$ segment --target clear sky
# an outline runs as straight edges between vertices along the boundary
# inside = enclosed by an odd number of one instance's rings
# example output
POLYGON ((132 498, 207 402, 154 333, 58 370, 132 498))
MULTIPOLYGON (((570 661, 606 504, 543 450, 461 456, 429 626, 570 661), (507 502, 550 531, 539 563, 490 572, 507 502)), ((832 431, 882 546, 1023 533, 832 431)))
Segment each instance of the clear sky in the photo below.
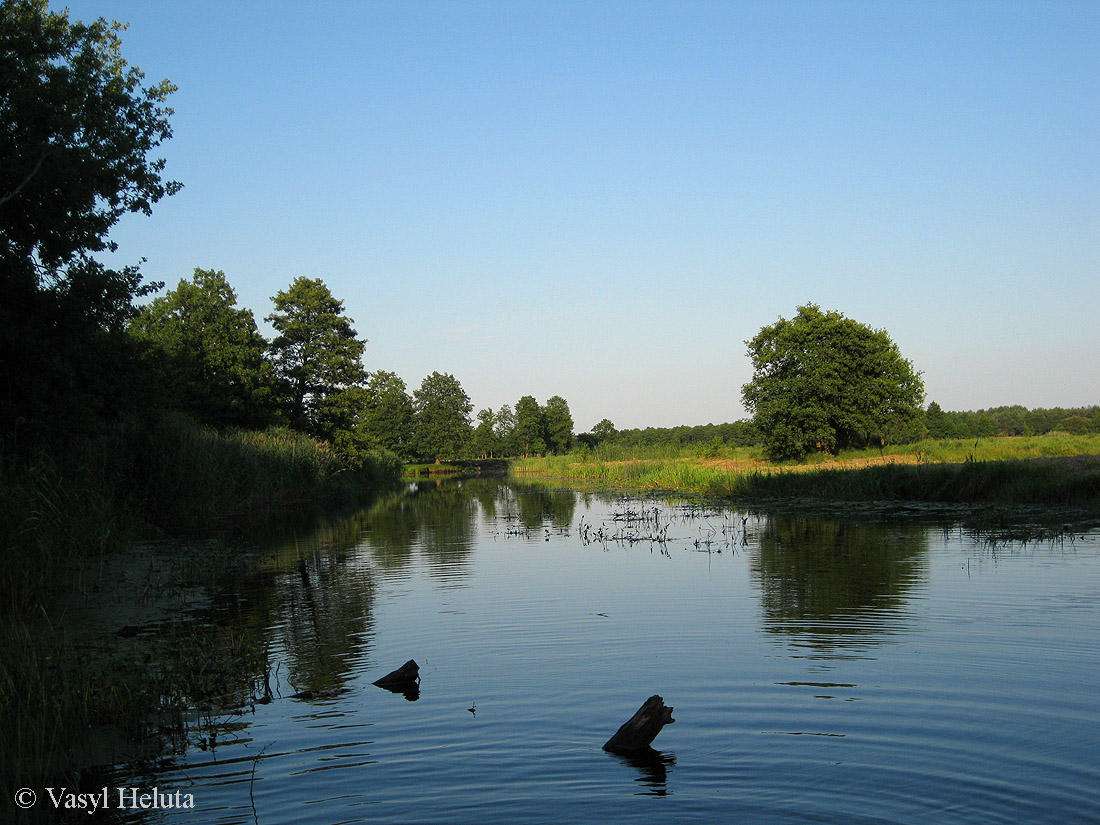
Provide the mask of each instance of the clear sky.
POLYGON ((143 273, 172 287, 197 267, 221 269, 262 325, 273 295, 299 276, 323 278, 367 340, 365 367, 397 372, 412 390, 433 370, 456 375, 478 409, 513 404, 522 395, 566 397, 580 432, 607 416, 620 428, 732 421, 745 416, 739 388, 752 376, 744 340, 809 301, 888 332, 925 379, 928 399, 947 409, 1100 404, 1100 2, 1044 2, 690 2, 446 2, 69 0, 73 18, 129 21, 122 51, 152 81, 173 80, 174 138, 159 152, 184 191, 116 227, 121 264, 147 258, 143 273))

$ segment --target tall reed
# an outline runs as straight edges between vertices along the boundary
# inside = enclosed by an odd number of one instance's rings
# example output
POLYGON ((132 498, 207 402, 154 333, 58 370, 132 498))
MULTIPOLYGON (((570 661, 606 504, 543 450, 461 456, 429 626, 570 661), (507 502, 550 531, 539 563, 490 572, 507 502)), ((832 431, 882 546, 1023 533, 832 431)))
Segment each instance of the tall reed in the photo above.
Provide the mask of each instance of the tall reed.
POLYGON ((1058 463, 1030 461, 1026 459, 1100 454, 1100 435, 1026 437, 924 442, 901 449, 849 452, 837 457, 816 457, 817 464, 769 464, 743 449, 722 461, 683 458, 665 459, 604 460, 594 453, 515 461, 511 470, 518 475, 538 475, 597 481, 601 483, 702 493, 714 496, 752 499, 805 498, 848 500, 903 500, 1063 505, 1100 508, 1100 460, 1075 470, 1058 463))
POLYGON ((180 418, 168 418, 154 425, 120 426, 110 432, 65 445, 0 443, 0 599, 0 776, 0 788, 39 787, 65 778, 79 762, 73 755, 90 726, 108 723, 131 740, 140 739, 147 717, 166 697, 211 690, 211 685, 242 681, 233 669, 246 661, 238 652, 221 656, 201 672, 218 680, 195 683, 195 663, 221 647, 203 639, 180 646, 175 676, 154 673, 78 647, 54 610, 60 583, 78 587, 89 558, 128 545, 141 530, 190 530, 217 520, 294 503, 351 501, 367 489, 398 483, 401 465, 397 457, 379 452, 352 464, 327 445, 287 430, 221 433, 180 418))

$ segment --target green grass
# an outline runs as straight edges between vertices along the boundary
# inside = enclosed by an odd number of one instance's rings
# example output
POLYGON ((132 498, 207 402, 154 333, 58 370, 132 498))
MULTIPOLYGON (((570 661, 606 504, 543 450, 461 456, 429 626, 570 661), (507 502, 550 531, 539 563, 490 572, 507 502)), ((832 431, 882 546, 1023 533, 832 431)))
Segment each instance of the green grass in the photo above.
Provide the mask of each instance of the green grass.
POLYGON ((918 501, 1073 506, 1100 510, 1100 472, 1068 472, 1065 467, 1026 459, 1100 454, 1100 435, 1055 435, 1033 437, 930 441, 879 450, 848 451, 838 456, 815 456, 800 465, 767 463, 752 449, 740 448, 722 451, 720 460, 676 457, 609 460, 596 452, 517 461, 512 468, 514 474, 583 480, 613 485, 700 493, 718 497, 756 500, 802 498, 841 500, 918 501))
MULTIPOLYGON (((983 437, 975 439, 955 439, 927 440, 910 444, 888 446, 882 449, 871 449, 843 451, 836 457, 844 460, 890 456, 912 457, 919 463, 963 462, 970 461, 1004 461, 1034 458, 1100 454, 1100 434, 1069 435, 1063 432, 1036 436, 998 437, 983 437)), ((807 458, 807 463, 819 463, 831 459, 821 453, 807 458)))
POLYGON ((396 457, 380 453, 370 455, 356 466, 344 459, 328 444, 282 427, 259 432, 243 431, 219 432, 177 420, 168 420, 134 440, 131 470, 141 479, 134 508, 143 519, 159 525, 192 527, 201 520, 221 519, 295 503, 348 500, 360 492, 397 479, 401 464, 396 457))

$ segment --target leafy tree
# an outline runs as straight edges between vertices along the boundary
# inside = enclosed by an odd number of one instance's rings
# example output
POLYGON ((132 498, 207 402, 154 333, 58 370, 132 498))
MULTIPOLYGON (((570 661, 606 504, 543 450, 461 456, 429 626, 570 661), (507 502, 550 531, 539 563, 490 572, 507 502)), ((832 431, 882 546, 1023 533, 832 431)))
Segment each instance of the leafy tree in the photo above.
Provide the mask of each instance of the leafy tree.
POLYGON ((1071 415, 1062 419, 1058 426, 1059 429, 1071 434, 1083 434, 1095 431, 1093 428, 1093 421, 1082 415, 1071 415))
POLYGON ((545 437, 548 450, 558 454, 567 452, 572 445, 574 424, 567 401, 560 396, 556 395, 548 399, 543 409, 543 417, 545 429, 545 437))
POLYGON ((49 12, 46 0, 6 0, 0 4, 0 418, 6 426, 18 418, 44 420, 77 410, 109 415, 123 401, 132 354, 124 329, 133 312, 132 299, 147 292, 136 266, 112 271, 90 257, 95 253, 116 248, 107 233, 125 213, 150 212, 153 204, 181 186, 161 179, 165 161, 149 159, 148 155, 171 135, 165 101, 175 88, 166 81, 146 87, 142 72, 122 59, 119 33, 126 27, 100 19, 90 24, 69 21, 67 12, 49 12))
POLYGON ((954 437, 956 433, 955 426, 937 402, 932 401, 925 412, 925 425, 929 437, 938 439, 954 437))
POLYGON ((423 458, 433 460, 463 458, 468 454, 472 432, 470 417, 473 406, 459 381, 453 375, 434 372, 423 380, 421 385, 413 394, 413 404, 415 417, 414 444, 417 453, 423 458))
POLYGON ((477 413, 477 424, 473 436, 473 447, 475 454, 485 458, 492 457, 500 451, 500 443, 495 431, 495 413, 490 409, 483 409, 477 413))
POLYGON ((515 407, 515 426, 513 432, 513 439, 515 446, 515 451, 523 455, 540 454, 546 452, 547 446, 545 438, 545 423, 542 409, 534 397, 529 395, 520 398, 515 407))
POLYGON ((798 308, 798 316, 765 327, 747 343, 754 370, 752 381, 743 387, 743 398, 762 437, 766 453, 773 459, 799 458, 814 450, 834 451, 848 446, 886 443, 922 412, 923 382, 908 360, 904 359, 885 331, 875 330, 833 311, 825 312, 812 303, 798 308))
POLYGON ((413 403, 407 392, 405 382, 396 373, 380 370, 369 374, 365 387, 365 404, 360 414, 359 425, 364 432, 367 442, 390 451, 405 460, 413 458, 413 439, 414 417, 413 403))
POLYGON ((343 315, 344 306, 321 280, 298 277, 289 288, 272 297, 276 311, 266 318, 279 334, 270 344, 276 376, 282 383, 283 392, 293 427, 323 437, 320 414, 327 397, 362 381, 365 374, 360 361, 365 344, 358 338, 351 319, 343 315))
POLYGON ((494 417, 494 433, 498 442, 501 455, 515 454, 514 443, 514 434, 516 422, 514 413, 510 405, 504 404, 496 413, 494 417))
POLYGON ((265 426, 271 401, 270 368, 264 357, 266 343, 259 333, 251 310, 236 307, 237 296, 222 272, 196 268, 191 281, 181 280, 177 287, 144 307, 130 325, 133 335, 155 348, 161 372, 172 405, 190 413, 201 421, 218 425, 265 426))
POLYGON ((592 429, 592 433, 596 438, 598 442, 608 441, 615 438, 618 432, 613 424, 609 419, 605 418, 596 424, 592 429))
POLYGON ((361 385, 352 385, 336 389, 315 399, 312 404, 313 418, 310 433, 313 437, 330 443, 340 455, 354 463, 361 463, 368 453, 377 448, 362 426, 362 418, 367 405, 367 392, 361 385))

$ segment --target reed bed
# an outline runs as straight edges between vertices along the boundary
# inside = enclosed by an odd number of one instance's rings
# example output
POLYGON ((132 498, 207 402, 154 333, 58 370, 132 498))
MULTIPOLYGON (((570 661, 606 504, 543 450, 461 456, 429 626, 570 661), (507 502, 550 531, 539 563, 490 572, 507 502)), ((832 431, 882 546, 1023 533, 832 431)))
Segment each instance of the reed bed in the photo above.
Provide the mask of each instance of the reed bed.
POLYGON ((400 462, 394 457, 380 453, 370 455, 357 465, 341 457, 330 445, 281 427, 260 432, 241 431, 219 432, 185 422, 169 420, 137 438, 131 467, 141 482, 134 505, 144 519, 160 525, 192 527, 199 519, 219 519, 294 503, 347 499, 364 489, 395 479, 400 475, 400 462))
POLYGON ((804 498, 852 501, 909 501, 1067 506, 1100 509, 1100 435, 1049 435, 1032 437, 931 441, 886 450, 854 451, 835 456, 817 456, 803 464, 769 464, 750 449, 736 448, 715 459, 691 458, 604 460, 592 453, 520 460, 511 467, 514 474, 586 480, 621 486, 699 493, 717 497, 755 500, 804 498))
MULTIPOLYGON (((143 535, 176 532, 187 534, 231 519, 293 504, 348 503, 398 481, 402 465, 396 457, 379 452, 352 464, 329 446, 285 429, 260 432, 219 432, 180 418, 168 418, 152 426, 123 428, 64 447, 0 444, 0 557, 0 717, 6 721, 0 732, 0 788, 39 787, 72 781, 89 730, 105 729, 121 741, 140 744, 153 714, 226 684, 247 684, 256 667, 221 639, 165 634, 176 671, 155 673, 132 661, 118 661, 109 650, 90 650, 65 623, 58 596, 83 591, 94 559, 105 559, 143 535)), ((195 565, 224 571, 234 560, 211 557, 195 565)), ((133 598, 144 602, 146 593, 135 593, 133 598)))

